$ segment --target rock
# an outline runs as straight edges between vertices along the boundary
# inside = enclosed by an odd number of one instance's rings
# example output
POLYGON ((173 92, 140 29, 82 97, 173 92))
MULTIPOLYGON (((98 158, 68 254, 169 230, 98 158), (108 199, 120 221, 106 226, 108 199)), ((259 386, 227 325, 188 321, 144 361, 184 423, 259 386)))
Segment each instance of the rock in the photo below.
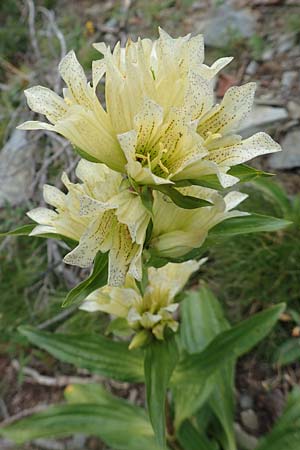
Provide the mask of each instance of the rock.
POLYGON ((241 420, 244 426, 248 429, 252 431, 257 431, 259 427, 257 416, 255 412, 251 409, 247 409, 247 410, 241 412, 241 420))
POLYGON ((261 58, 261 60, 265 62, 268 61, 272 60, 274 56, 275 52, 276 51, 272 48, 267 48, 267 49, 263 51, 261 58))
POLYGON ((289 101, 287 105, 288 113, 289 111, 289 116, 293 119, 298 120, 296 119, 300 119, 300 104, 295 102, 296 101, 289 101))
POLYGON ((291 88, 293 84, 296 80, 298 76, 298 72, 296 71, 287 71, 283 73, 281 81, 283 86, 286 88, 291 88))
POLYGON ((237 443, 240 447, 246 450, 254 450, 256 447, 257 449, 258 441, 255 437, 250 435, 244 431, 240 425, 241 424, 235 423, 234 426, 235 435, 237 443))
POLYGON ((279 152, 270 156, 268 162, 271 169, 292 169, 300 167, 300 129, 294 129, 285 136, 281 143, 283 150, 282 152, 279 152))
POLYGON ((241 409, 245 410, 249 409, 253 407, 253 401, 252 397, 245 393, 246 394, 241 394, 239 398, 239 401, 241 409))
POLYGON ((294 35, 281 35, 278 41, 277 48, 277 54, 281 54, 285 53, 289 51, 293 48, 295 44, 295 40, 294 35))
POLYGON ((29 189, 32 183, 34 174, 34 167, 32 159, 32 146, 28 143, 26 132, 19 130, 15 130, 0 152, 0 178, 1 182, 0 187, 0 207, 3 207, 7 202, 12 205, 17 205, 25 201, 29 198, 29 189))
POLYGON ((284 121, 288 118, 288 114, 285 108, 268 106, 258 105, 254 105, 253 109, 247 119, 242 123, 242 127, 239 131, 243 137, 247 137, 259 131, 264 131, 268 127, 270 127, 276 123, 284 121))
POLYGON ((250 10, 242 9, 244 10, 235 10, 228 5, 214 9, 214 16, 200 22, 199 25, 199 32, 203 33, 206 45, 220 48, 226 46, 235 36, 238 38, 250 38, 255 32, 256 24, 256 20, 250 10))
POLYGON ((257 62, 253 60, 253 61, 250 62, 246 69, 246 74, 250 75, 254 75, 256 72, 258 68, 258 66, 257 62))

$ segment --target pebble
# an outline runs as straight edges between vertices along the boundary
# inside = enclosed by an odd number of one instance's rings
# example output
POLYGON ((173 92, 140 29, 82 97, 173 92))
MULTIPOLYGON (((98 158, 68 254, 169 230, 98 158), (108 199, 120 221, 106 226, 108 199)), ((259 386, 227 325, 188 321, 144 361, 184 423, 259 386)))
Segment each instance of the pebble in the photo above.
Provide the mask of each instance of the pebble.
POLYGON ((244 426, 248 429, 252 431, 257 431, 259 427, 258 419, 256 414, 253 409, 248 409, 246 410, 241 412, 241 420, 244 426))
POLYGON ((279 39, 277 48, 277 52, 278 54, 282 54, 287 52, 291 50, 294 46, 295 44, 295 40, 293 35, 282 35, 279 39))
POLYGON ((206 45, 219 48, 224 47, 236 37, 237 39, 250 37, 255 33, 256 25, 256 19, 249 9, 236 10, 228 4, 214 9, 214 15, 205 20, 201 20, 198 25, 198 31, 204 34, 204 38, 206 45))
POLYGON ((281 81, 282 81, 282 85, 287 88, 291 88, 293 84, 296 80, 298 76, 298 73, 295 71, 287 71, 283 73, 281 81))
POLYGON ((253 109, 246 120, 242 123, 242 127, 240 130, 240 132, 243 137, 247 137, 259 131, 264 131, 266 127, 270 127, 276 123, 276 124, 285 120, 288 118, 288 114, 285 108, 269 106, 259 105, 254 105, 253 109))
POLYGON ((274 55, 275 52, 273 48, 267 48, 262 54, 261 58, 263 62, 269 61, 273 59, 274 55))
POLYGON ((281 143, 283 150, 282 152, 279 152, 270 156, 268 160, 268 163, 271 169, 284 170, 288 170, 300 167, 300 129, 296 128, 287 134, 284 138, 281 143))
POLYGON ((251 396, 247 394, 241 394, 239 398, 239 401, 241 409, 245 410, 253 408, 253 400, 251 396))
POLYGON ((289 114, 289 116, 293 119, 300 119, 300 103, 296 103, 296 102, 291 100, 291 101, 288 102, 287 107, 289 114))
POLYGON ((30 194, 29 190, 33 180, 34 174, 34 165, 32 161, 32 154, 33 150, 32 146, 27 139, 27 134, 25 131, 15 130, 0 152, 0 178, 1 182, 0 187, 0 207, 5 205, 7 202, 12 205, 16 205, 20 204, 28 199, 30 194))
POLYGON ((251 61, 248 65, 246 69, 246 74, 250 75, 254 75, 257 72, 258 66, 257 62, 253 60, 254 61, 251 61))

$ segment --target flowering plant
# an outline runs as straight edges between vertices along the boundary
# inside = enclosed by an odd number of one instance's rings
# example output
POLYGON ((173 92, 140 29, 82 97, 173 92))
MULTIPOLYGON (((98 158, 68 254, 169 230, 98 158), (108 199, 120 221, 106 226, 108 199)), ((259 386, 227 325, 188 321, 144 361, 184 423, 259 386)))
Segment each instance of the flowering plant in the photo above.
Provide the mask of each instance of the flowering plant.
POLYGON ((233 377, 236 360, 265 336, 275 323, 284 306, 280 305, 261 312, 231 328, 217 300, 207 288, 182 292, 191 275, 197 273, 205 259, 200 257, 218 240, 247 232, 279 230, 289 222, 234 209, 248 196, 230 188, 237 183, 268 175, 242 164, 253 157, 281 150, 280 146, 263 132, 243 140, 236 132, 252 107, 255 83, 229 88, 220 104, 216 104, 213 89, 215 76, 232 58, 221 58, 210 67, 204 64, 203 36, 173 38, 160 29, 160 38, 153 42, 149 39, 129 40, 123 49, 118 43, 112 52, 104 43, 94 45, 103 58, 93 62, 91 84, 87 80, 73 50, 60 62, 59 71, 67 86, 63 91, 63 98, 45 87, 37 86, 25 91, 29 107, 37 113, 45 115, 49 122, 28 121, 18 127, 27 130, 44 129, 56 132, 68 139, 82 158, 76 168, 77 183, 72 183, 64 172, 61 178, 67 193, 48 185, 44 185, 44 200, 53 208, 37 207, 27 213, 34 222, 10 233, 64 239, 70 248, 64 259, 64 263, 82 267, 92 267, 91 275, 68 294, 65 303, 80 302, 80 308, 91 313, 101 311, 110 315, 111 320, 108 331, 113 337, 51 334, 25 327, 20 330, 29 340, 62 360, 121 381, 145 382, 150 423, 142 409, 112 396, 96 385, 70 386, 66 389, 67 403, 7 427, 2 432, 19 443, 38 436, 66 435, 82 426, 81 432, 97 435, 114 448, 131 450, 167 448, 200 449, 236 450, 233 425, 233 377), (97 85, 105 76, 105 108, 97 98, 97 85), (205 410, 210 416, 204 426, 201 421, 205 410))

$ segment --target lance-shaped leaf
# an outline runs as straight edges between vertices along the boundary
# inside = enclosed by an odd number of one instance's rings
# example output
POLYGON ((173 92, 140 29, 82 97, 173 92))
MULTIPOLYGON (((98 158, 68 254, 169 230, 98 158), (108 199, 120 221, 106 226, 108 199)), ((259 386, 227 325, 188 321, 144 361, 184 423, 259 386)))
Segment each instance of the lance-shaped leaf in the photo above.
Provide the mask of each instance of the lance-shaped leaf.
MULTIPOLYGON (((254 181, 254 180, 272 177, 273 175, 272 173, 268 173, 249 166, 245 164, 241 164, 232 167, 227 173, 233 176, 239 178, 241 183, 246 182, 254 181)), ((220 183, 217 175, 212 174, 208 175, 202 177, 196 180, 189 180, 191 184, 198 185, 206 187, 213 189, 220 190, 224 189, 220 183)))
POLYGON ((65 404, 58 406, 53 406, 42 412, 23 419, 4 428, 0 429, 0 435, 10 439, 19 444, 35 439, 42 438, 51 438, 68 436, 79 432, 85 435, 90 436, 90 435, 99 437, 108 445, 118 450, 139 450, 143 449, 152 450, 158 450, 150 424, 143 410, 128 403, 123 400, 115 398, 106 393, 106 398, 99 398, 99 390, 96 389, 94 403, 65 404))
POLYGON ((103 254, 99 252, 96 257, 94 262, 92 274, 85 280, 80 283, 71 290, 67 295, 63 303, 63 307, 69 306, 73 303, 78 303, 84 300, 90 293, 103 286, 107 283, 108 265, 108 254, 103 254))
MULTIPOLYGON (((186 354, 178 364, 173 374, 172 381, 175 392, 188 392, 185 390, 192 390, 194 386, 199 386, 199 390, 204 392, 203 402, 208 398, 214 385, 214 381, 210 379, 228 363, 236 359, 251 349, 262 339, 266 336, 275 324, 278 318, 286 306, 281 304, 270 308, 242 322, 228 330, 219 333, 209 344, 204 350, 196 354, 186 354)), ((186 409, 177 420, 177 426, 183 420, 193 414, 198 405, 192 404, 190 406, 186 405, 186 409)))
POLYGON ((191 196, 182 194, 176 189, 170 186, 165 185, 157 185, 151 186, 155 189, 161 192, 166 195, 178 206, 185 209, 194 209, 206 206, 210 206, 213 204, 205 200, 191 196))
MULTIPOLYGON (((188 416, 191 409, 197 410, 206 400, 221 423, 224 431, 224 435, 223 439, 225 448, 234 449, 235 445, 233 425, 234 404, 233 397, 233 387, 234 363, 230 362, 212 377, 207 380, 203 385, 196 385, 192 384, 188 389, 183 391, 175 389, 176 401, 175 420, 177 428, 184 418, 188 416)), ((197 292, 190 292, 186 297, 182 303, 181 316, 182 314, 181 335, 181 340, 183 348, 190 354, 196 353, 203 350, 212 340, 216 335, 229 328, 229 324, 225 318, 221 307, 218 301, 211 291, 207 287, 203 287, 197 292)))
POLYGON ((299 450, 300 434, 300 391, 299 387, 295 387, 293 391, 289 395, 287 403, 283 414, 275 425, 270 434, 263 438, 257 448, 257 450, 281 450, 285 449, 292 450, 299 450))
POLYGON ((292 224, 292 222, 286 220, 264 215, 256 214, 246 215, 248 216, 237 217, 231 218, 224 221, 215 226, 209 233, 209 237, 214 238, 226 238, 232 236, 257 232, 271 232, 280 230, 292 224))
POLYGON ((19 330, 21 334, 27 337, 30 342, 47 351, 52 355, 60 360, 91 371, 95 373, 122 381, 135 382, 143 381, 143 356, 138 350, 129 351, 126 343, 113 341, 100 335, 90 335, 76 334, 68 335, 44 332, 30 327, 20 327, 19 330))
POLYGON ((258 343, 262 339, 266 336, 273 327, 281 314, 285 308, 285 304, 279 304, 261 312, 241 322, 230 329, 218 334, 204 350, 198 354, 186 355, 178 365, 174 374, 174 380, 179 381, 188 378, 190 382, 196 381, 199 377, 199 373, 208 376, 214 373, 216 369, 221 368, 226 362, 239 357, 246 353, 258 343))
POLYGON ((145 352, 145 360, 144 365, 147 396, 147 403, 151 422, 159 445, 163 448, 165 448, 165 411, 166 393, 168 384, 173 371, 176 365, 178 357, 178 351, 174 336, 162 341, 155 340, 148 345, 145 352))
MULTIPOLYGON (((1 237, 12 236, 29 236, 30 234, 36 226, 36 224, 27 224, 16 228, 16 229, 5 232, 1 232, 0 235, 0 239, 1 237)), ((62 235, 54 233, 46 233, 42 234, 36 235, 33 237, 44 238, 48 238, 61 240, 65 242, 70 248, 72 248, 76 245, 76 241, 72 239, 62 235)))
POLYGON ((36 224, 25 224, 27 225, 23 225, 13 230, 5 232, 1 232, 0 235, 0 237, 13 236, 28 236, 34 228, 35 228, 36 224))
POLYGON ((179 441, 184 450, 217 450, 218 448, 217 444, 209 440, 205 435, 198 432, 191 423, 190 421, 185 421, 182 425, 177 435, 179 441))

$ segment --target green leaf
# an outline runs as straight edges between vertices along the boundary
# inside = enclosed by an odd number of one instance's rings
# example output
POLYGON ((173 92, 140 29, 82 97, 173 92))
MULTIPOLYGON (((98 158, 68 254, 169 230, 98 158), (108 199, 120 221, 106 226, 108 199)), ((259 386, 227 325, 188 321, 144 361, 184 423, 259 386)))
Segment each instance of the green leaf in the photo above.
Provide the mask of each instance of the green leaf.
POLYGON ((174 335, 163 341, 153 340, 146 348, 144 366, 147 397, 147 403, 151 422, 158 442, 161 447, 165 449, 165 407, 167 387, 172 373, 176 365, 178 357, 178 351, 174 335))
POLYGON ((13 236, 28 236, 34 228, 35 228, 36 224, 25 224, 27 225, 23 225, 13 230, 5 232, 0 233, 0 237, 13 236))
POLYGON ((186 450, 217 450, 218 447, 203 434, 200 434, 189 421, 185 421, 180 428, 179 432, 177 433, 177 437, 182 447, 186 450))
POLYGON ((295 339, 289 339, 284 342, 278 349, 274 358, 277 364, 284 366, 294 362, 300 360, 300 339, 298 338, 299 339, 293 338, 295 339))
POLYGON ((30 342, 47 351, 52 355, 60 360, 105 376, 122 381, 135 382, 140 382, 144 380, 143 371, 143 354, 135 350, 130 352, 126 343, 113 341, 100 335, 91 335, 77 334, 67 335, 55 333, 49 333, 26 326, 27 327, 19 327, 20 333, 28 338, 30 342))
POLYGON ((277 206, 278 206, 282 216, 288 218, 290 215, 292 210, 292 206, 289 198, 284 189, 278 184, 266 179, 260 179, 255 181, 254 185, 267 195, 272 202, 277 206))
MULTIPOLYGON (((0 239, 1 237, 12 236, 29 236, 29 235, 33 229, 38 225, 34 223, 35 224, 29 224, 23 225, 13 230, 5 232, 0 233, 0 239)), ((72 248, 78 243, 72 239, 62 235, 55 233, 43 233, 45 234, 34 235, 36 236, 31 236, 29 237, 40 238, 48 238, 61 240, 65 242, 70 248, 72 248)))
POLYGON ((191 196, 181 194, 178 190, 170 186, 164 185, 153 185, 152 188, 161 192, 166 195, 178 206, 185 209, 194 209, 207 206, 213 205, 208 201, 191 196))
POLYGON ((292 224, 292 222, 282 219, 256 214, 246 215, 248 216, 237 217, 231 218, 224 221, 215 226, 209 233, 209 237, 214 238, 223 238, 236 235, 252 233, 257 232, 271 232, 280 230, 292 224))
MULTIPOLYGON (((233 425, 233 363, 229 362, 220 372, 198 384, 191 384, 184 389, 179 388, 175 390, 176 401, 175 420, 177 426, 194 411, 201 407, 205 401, 208 401, 213 411, 221 422, 226 433, 226 441, 231 441, 230 448, 234 448, 232 442, 234 442, 233 425), (219 403, 220 396, 223 400, 219 403)), ((197 353, 203 350, 212 340, 216 335, 229 328, 229 324, 225 318, 221 307, 218 301, 211 291, 207 287, 203 287, 198 291, 190 292, 186 297, 182 303, 181 312, 182 319, 181 330, 181 339, 182 347, 190 354, 197 353)))
MULTIPOLYGON (((229 170, 228 174, 239 178, 241 183, 246 182, 252 181, 262 177, 269 177, 274 175, 251 167, 247 165, 242 164, 233 167, 229 170)), ((222 190, 224 189, 220 183, 217 175, 211 174, 213 175, 207 175, 196 180, 189 180, 190 184, 194 185, 198 185, 218 190, 222 190)))
POLYGON ((299 450, 300 434, 300 388, 296 386, 290 394, 289 394, 287 403, 283 414, 279 419, 270 433, 266 437, 262 438, 256 450, 281 450, 285 449, 290 450, 299 450))
POLYGON ((143 205, 150 214, 152 218, 153 212, 152 213, 153 204, 153 197, 151 188, 150 188, 147 186, 143 186, 141 189, 141 193, 140 195, 143 205))
POLYGON ((93 270, 90 276, 72 289, 67 295, 63 303, 62 307, 67 307, 74 303, 79 303, 85 299, 90 293, 103 286, 107 283, 108 259, 108 254, 106 253, 104 254, 99 252, 96 257, 94 263, 93 270))
MULTIPOLYGON (((185 349, 189 353, 195 353, 204 349, 211 341, 216 336, 221 332, 230 328, 229 324, 225 318, 220 303, 210 290, 203 286, 198 292, 190 292, 182 304, 182 310, 181 340, 185 349)), ((236 450, 234 431, 234 392, 233 388, 234 378, 234 362, 229 362, 215 375, 205 388, 210 392, 210 388, 214 385, 208 398, 208 403, 214 413, 222 425, 224 432, 224 436, 220 436, 225 450, 236 450)), ((198 402, 204 400, 206 396, 203 396, 203 386, 199 385, 190 389, 190 395, 186 392, 182 399, 185 405, 177 405, 177 421, 180 422, 184 411, 187 411, 186 416, 193 405, 194 411, 202 405, 198 402)))
POLYGON ((96 163, 101 163, 101 161, 100 161, 94 157, 83 150, 75 146, 73 146, 74 149, 77 154, 82 158, 88 161, 96 163))
POLYGON ((230 329, 218 334, 202 352, 191 355, 187 355, 178 363, 173 379, 177 381, 187 379, 191 382, 198 380, 200 375, 207 377, 211 375, 218 369, 224 366, 226 362, 236 359, 246 353, 268 334, 277 321, 280 315, 285 310, 285 304, 279 304, 261 312, 241 322, 230 329))
POLYGON ((21 444, 34 439, 43 438, 51 438, 68 436, 79 431, 87 436, 91 435, 99 437, 108 445, 119 450, 139 450, 143 449, 152 450, 158 450, 150 423, 148 422, 143 410, 117 399, 113 399, 113 401, 105 401, 100 404, 95 401, 90 404, 81 403, 79 404, 67 404, 51 407, 44 411, 26 418, 10 425, 5 428, 0 429, 0 433, 3 436, 12 440, 17 444, 21 444))

